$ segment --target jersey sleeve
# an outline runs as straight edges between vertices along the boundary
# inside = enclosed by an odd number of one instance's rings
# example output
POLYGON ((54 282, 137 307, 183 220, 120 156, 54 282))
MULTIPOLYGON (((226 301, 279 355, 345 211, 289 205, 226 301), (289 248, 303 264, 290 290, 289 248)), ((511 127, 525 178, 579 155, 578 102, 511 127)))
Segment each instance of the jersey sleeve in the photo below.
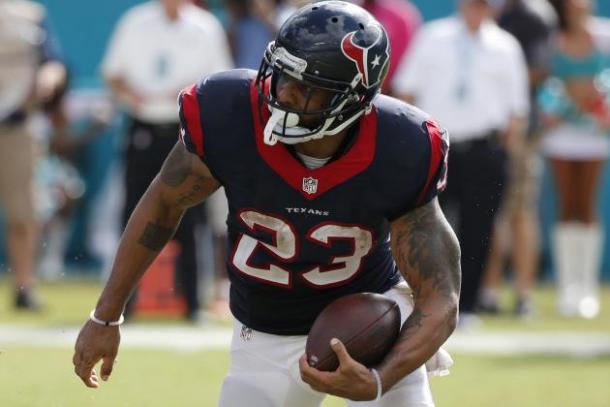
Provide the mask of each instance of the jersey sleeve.
POLYGON ((178 100, 179 108, 180 132, 179 136, 181 141, 190 152, 195 154, 203 159, 204 157, 204 138, 199 97, 201 90, 201 84, 194 84, 185 88, 180 92, 178 100))
POLYGON ((179 138, 188 151, 198 156, 220 183, 225 183, 228 177, 233 176, 235 166, 231 161, 244 146, 248 142, 254 142, 252 121, 250 99, 250 86, 256 72, 247 70, 230 70, 209 75, 197 83, 183 89, 178 96, 179 138))
POLYGON ((440 194, 445 189, 447 181, 449 146, 449 139, 448 132, 440 127, 435 121, 429 119, 424 122, 427 133, 430 149, 430 155, 427 174, 424 186, 418 196, 416 206, 421 206, 427 203, 440 194))

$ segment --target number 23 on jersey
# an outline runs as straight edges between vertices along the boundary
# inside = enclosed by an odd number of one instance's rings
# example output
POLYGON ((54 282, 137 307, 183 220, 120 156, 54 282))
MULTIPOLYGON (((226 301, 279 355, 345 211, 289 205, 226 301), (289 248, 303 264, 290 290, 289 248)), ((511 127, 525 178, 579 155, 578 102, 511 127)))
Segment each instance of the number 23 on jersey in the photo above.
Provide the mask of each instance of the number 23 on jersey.
MULTIPOLYGON (((277 217, 254 210, 249 210, 240 211, 239 218, 253 233, 257 230, 263 230, 272 236, 272 244, 262 242, 246 234, 242 234, 238 239, 231 260, 234 267, 242 273, 262 282, 288 288, 292 287, 292 280, 295 275, 285 268, 287 264, 297 261, 299 253, 299 237, 292 225, 277 217), (265 250, 278 260, 277 264, 271 263, 265 266, 253 266, 250 261, 256 250, 265 250)), ((308 231, 305 238, 322 247, 330 248, 334 239, 342 239, 351 241, 353 249, 351 253, 332 257, 328 265, 318 265, 298 276, 308 284, 320 288, 340 285, 352 279, 360 269, 363 257, 369 253, 373 244, 372 232, 355 225, 345 225, 328 222, 324 222, 315 226, 308 231)))

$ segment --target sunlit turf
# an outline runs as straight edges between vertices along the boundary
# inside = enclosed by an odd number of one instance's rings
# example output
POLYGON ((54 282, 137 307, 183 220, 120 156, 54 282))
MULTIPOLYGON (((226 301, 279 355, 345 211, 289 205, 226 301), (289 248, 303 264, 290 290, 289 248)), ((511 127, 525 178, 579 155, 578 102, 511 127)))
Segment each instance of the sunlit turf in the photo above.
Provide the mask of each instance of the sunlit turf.
POLYGON ((42 326, 65 325, 72 325, 81 324, 86 318, 90 310, 94 307, 101 290, 101 285, 96 281, 91 280, 63 281, 59 283, 41 283, 38 287, 38 292, 44 304, 43 310, 39 312, 30 312, 14 310, 12 302, 14 294, 12 285, 6 278, 0 281, 0 322, 4 324, 21 324, 42 326))
MULTIPOLYGON (((130 348, 121 350, 118 363, 109 383, 103 383, 101 388, 96 390, 86 389, 72 371, 71 349, 30 347, 22 345, 0 345, 0 406, 105 406, 215 406, 220 386, 228 365, 228 353, 224 351, 208 351, 186 352, 130 348)), ((547 406, 610 406, 610 388, 607 384, 610 377, 610 358, 578 359, 556 357, 516 356, 508 357, 453 354, 456 363, 449 377, 431 379, 437 406, 504 406, 508 407, 547 406)), ((101 290, 100 282, 88 280, 74 280, 40 284, 40 293, 46 305, 42 313, 17 312, 12 307, 12 292, 8 280, 0 280, 0 325, 58 326, 79 325, 86 319, 101 290)), ((495 318, 485 317, 484 330, 500 330, 504 329, 530 331, 591 331, 610 332, 610 287, 603 288, 602 313, 593 321, 560 318, 555 311, 555 297, 553 286, 544 286, 535 291, 535 300, 539 313, 532 321, 522 321, 507 313, 495 318)), ((323 407, 336 407, 346 405, 342 400, 330 397, 324 402, 323 407)), ((155 323, 184 324, 180 319, 155 319, 155 323)), ((503 294, 504 305, 508 308, 512 299, 508 287, 503 294)))
POLYGON ((575 359, 556 357, 517 356, 501 357, 462 355, 454 355, 455 364, 450 376, 432 379, 432 386, 438 406, 470 406, 535 407, 546 406, 569 407, 604 407, 610 405, 610 389, 608 385, 610 377, 610 358, 584 359, 575 359))
POLYGON ((549 331, 567 330, 580 332, 589 331, 610 332, 610 285, 604 285, 601 291, 601 311, 597 318, 590 320, 578 318, 566 318, 559 315, 556 306, 556 292, 553 284, 543 284, 534 293, 534 301, 537 312, 533 318, 526 320, 516 318, 513 312, 514 306, 514 295, 508 286, 503 289, 501 297, 501 304, 505 312, 498 315, 484 318, 483 330, 523 330, 534 331, 538 330, 549 331))
MULTIPOLYGON (((182 406, 215 406, 228 362, 228 354, 223 351, 184 352, 157 350, 125 349, 120 352, 119 360, 109 381, 96 390, 86 388, 73 373, 71 361, 72 351, 66 348, 5 347, 0 349, 0 406, 20 407, 55 406, 67 407, 86 406, 96 407, 119 406, 149 407, 182 406)), ((463 355, 454 355, 456 363, 450 376, 432 379, 433 392, 438 406, 454 406, 485 407, 489 406, 518 407, 558 406, 563 407, 606 407, 610 399, 608 376, 610 369, 610 359, 573 359, 553 357, 498 357, 463 355)), ((346 405, 342 400, 328 397, 323 407, 336 407, 346 405)))

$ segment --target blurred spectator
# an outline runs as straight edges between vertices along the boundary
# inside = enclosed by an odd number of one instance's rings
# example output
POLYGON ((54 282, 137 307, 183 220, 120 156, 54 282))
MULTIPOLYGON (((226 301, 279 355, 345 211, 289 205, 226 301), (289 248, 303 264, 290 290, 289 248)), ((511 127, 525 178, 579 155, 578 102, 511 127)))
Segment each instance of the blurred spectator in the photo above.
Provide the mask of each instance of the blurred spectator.
POLYGON ((35 137, 28 127, 29 117, 40 107, 51 110, 56 99, 64 88, 66 77, 64 65, 59 60, 57 44, 48 28, 44 8, 36 3, 23 0, 5 0, 0 3, 0 206, 6 216, 6 229, 8 261, 15 280, 15 307, 22 309, 37 309, 40 304, 33 293, 34 275, 39 231, 34 202, 34 170, 37 158, 37 149, 35 137))
POLYGON ((492 7, 489 0, 460 0, 458 14, 423 26, 418 34, 406 59, 399 67, 393 82, 393 89, 406 100, 412 101, 438 119, 441 125, 449 131, 451 143, 448 184, 445 192, 441 197, 441 203, 450 216, 454 213, 453 221, 461 243, 462 290, 460 299, 461 325, 465 326, 478 321, 474 313, 484 267, 487 261, 494 218, 505 186, 507 153, 516 150, 521 142, 528 111, 528 95, 527 72, 522 50, 514 37, 498 27, 492 18, 492 7))
POLYGON ((66 269, 71 267, 80 272, 99 272, 103 262, 95 253, 90 241, 93 233, 90 222, 100 213, 93 214, 93 203, 101 189, 110 161, 108 155, 103 152, 105 145, 112 145, 114 140, 106 130, 115 116, 113 106, 107 93, 100 90, 90 90, 68 91, 65 96, 59 99, 55 108, 49 115, 50 122, 42 132, 50 134, 49 153, 37 170, 37 177, 41 194, 39 200, 45 203, 45 209, 42 215, 43 225, 42 236, 44 244, 39 266, 40 276, 47 280, 54 280, 62 276, 66 269))
MULTIPOLYGON (((179 129, 176 99, 181 88, 210 74, 231 67, 230 52, 224 31, 217 19, 208 12, 185 0, 158 0, 139 5, 128 11, 118 23, 103 62, 102 73, 116 98, 127 110, 129 126, 125 159, 125 184, 126 200, 122 219, 125 225, 132 211, 161 166, 162 162, 176 142, 179 129)), ((185 294, 187 305, 187 318, 197 318, 199 307, 196 251, 195 246, 195 226, 197 212, 190 210, 186 214, 175 236, 181 247, 177 268, 178 277, 177 289, 185 294)))
POLYGON ((312 2, 308 0, 277 0, 276 15, 276 25, 279 27, 296 11, 303 6, 312 2))
POLYGON ((598 283, 603 236, 596 212, 598 185, 604 164, 608 156, 610 145, 608 138, 610 131, 610 23, 592 19, 591 1, 583 0, 551 0, 559 18, 559 31, 555 37, 552 73, 555 77, 547 83, 541 94, 540 99, 545 114, 547 129, 542 145, 544 152, 549 159, 555 179, 559 203, 559 218, 553 234, 554 262, 557 274, 559 312, 565 316, 595 317, 599 311, 598 283))
POLYGON ((231 19, 228 33, 236 68, 245 68, 257 70, 260 64, 260 56, 264 51, 270 41, 274 40, 277 29, 276 22, 275 2, 272 0, 228 0, 227 5, 231 19))
POLYGON ((353 0, 351 1, 361 6, 371 13, 384 27, 388 35, 391 45, 391 50, 390 63, 387 76, 382 88, 382 92, 389 94, 393 94, 391 87, 393 78, 399 63, 407 51, 417 30, 421 24, 421 16, 417 8, 409 0, 353 0))
POLYGON ((537 208, 541 169, 537 152, 539 143, 539 116, 535 96, 540 85, 550 71, 551 35, 556 19, 552 8, 546 0, 507 0, 497 19, 499 26, 515 36, 523 49, 528 66, 530 89, 530 103, 531 107, 528 130, 522 148, 513 155, 510 165, 509 183, 495 227, 492 248, 479 301, 479 312, 499 313, 498 296, 505 260, 509 253, 512 260, 516 298, 514 311, 518 316, 525 317, 533 316, 534 310, 531 295, 538 269, 539 239, 537 208))

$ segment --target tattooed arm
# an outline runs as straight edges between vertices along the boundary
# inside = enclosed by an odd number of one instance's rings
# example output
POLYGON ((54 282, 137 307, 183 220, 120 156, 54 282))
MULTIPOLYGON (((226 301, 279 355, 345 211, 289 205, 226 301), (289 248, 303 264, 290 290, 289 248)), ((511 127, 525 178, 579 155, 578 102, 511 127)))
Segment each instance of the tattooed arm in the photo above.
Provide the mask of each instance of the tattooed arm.
POLYGON ((413 290, 414 300, 414 309, 403 326, 397 343, 378 368, 385 392, 403 377, 418 368, 434 354, 454 330, 457 320, 458 302, 461 278, 459 245, 456 236, 444 216, 436 198, 429 203, 408 213, 394 221, 391 226, 391 243, 393 255, 402 274, 413 290))
MULTIPOLYGON (((201 202, 219 187, 218 181, 214 179, 209 170, 196 155, 189 153, 179 141, 168 156, 160 172, 151 184, 134 211, 122 236, 113 266, 112 273, 98 301, 95 312, 97 318, 106 321, 115 321, 119 319, 129 295, 142 275, 166 243, 170 240, 186 209, 201 202)), ((102 358, 101 376, 104 380, 110 375, 120 340, 118 327, 100 325, 88 320, 80 331, 75 347, 73 361, 76 373, 87 387, 98 387, 98 378, 93 366, 102 358)))
POLYGON ((178 142, 167 157, 159 173, 152 182, 131 216, 121 239, 109 280, 97 304, 97 317, 104 320, 115 320, 121 313, 129 294, 133 289, 141 276, 161 250, 172 237, 186 209, 201 202, 219 187, 219 183, 212 176, 205 164, 195 155, 188 152, 182 143, 178 142))
MULTIPOLYGON (((393 386, 401 379, 425 363, 439 348, 455 328, 457 314, 460 283, 459 246, 455 235, 446 220, 436 198, 429 203, 406 214, 391 224, 391 242, 393 255, 401 271, 413 290, 415 302, 413 311, 403 326, 397 342, 383 361, 377 368, 385 392, 393 386)), ((367 368, 350 357, 343 343, 339 341, 329 344, 336 353, 341 366, 334 372, 322 372, 310 367, 305 354, 299 360, 301 378, 315 390, 354 400, 374 400, 377 394, 377 384, 374 376, 367 368)))

